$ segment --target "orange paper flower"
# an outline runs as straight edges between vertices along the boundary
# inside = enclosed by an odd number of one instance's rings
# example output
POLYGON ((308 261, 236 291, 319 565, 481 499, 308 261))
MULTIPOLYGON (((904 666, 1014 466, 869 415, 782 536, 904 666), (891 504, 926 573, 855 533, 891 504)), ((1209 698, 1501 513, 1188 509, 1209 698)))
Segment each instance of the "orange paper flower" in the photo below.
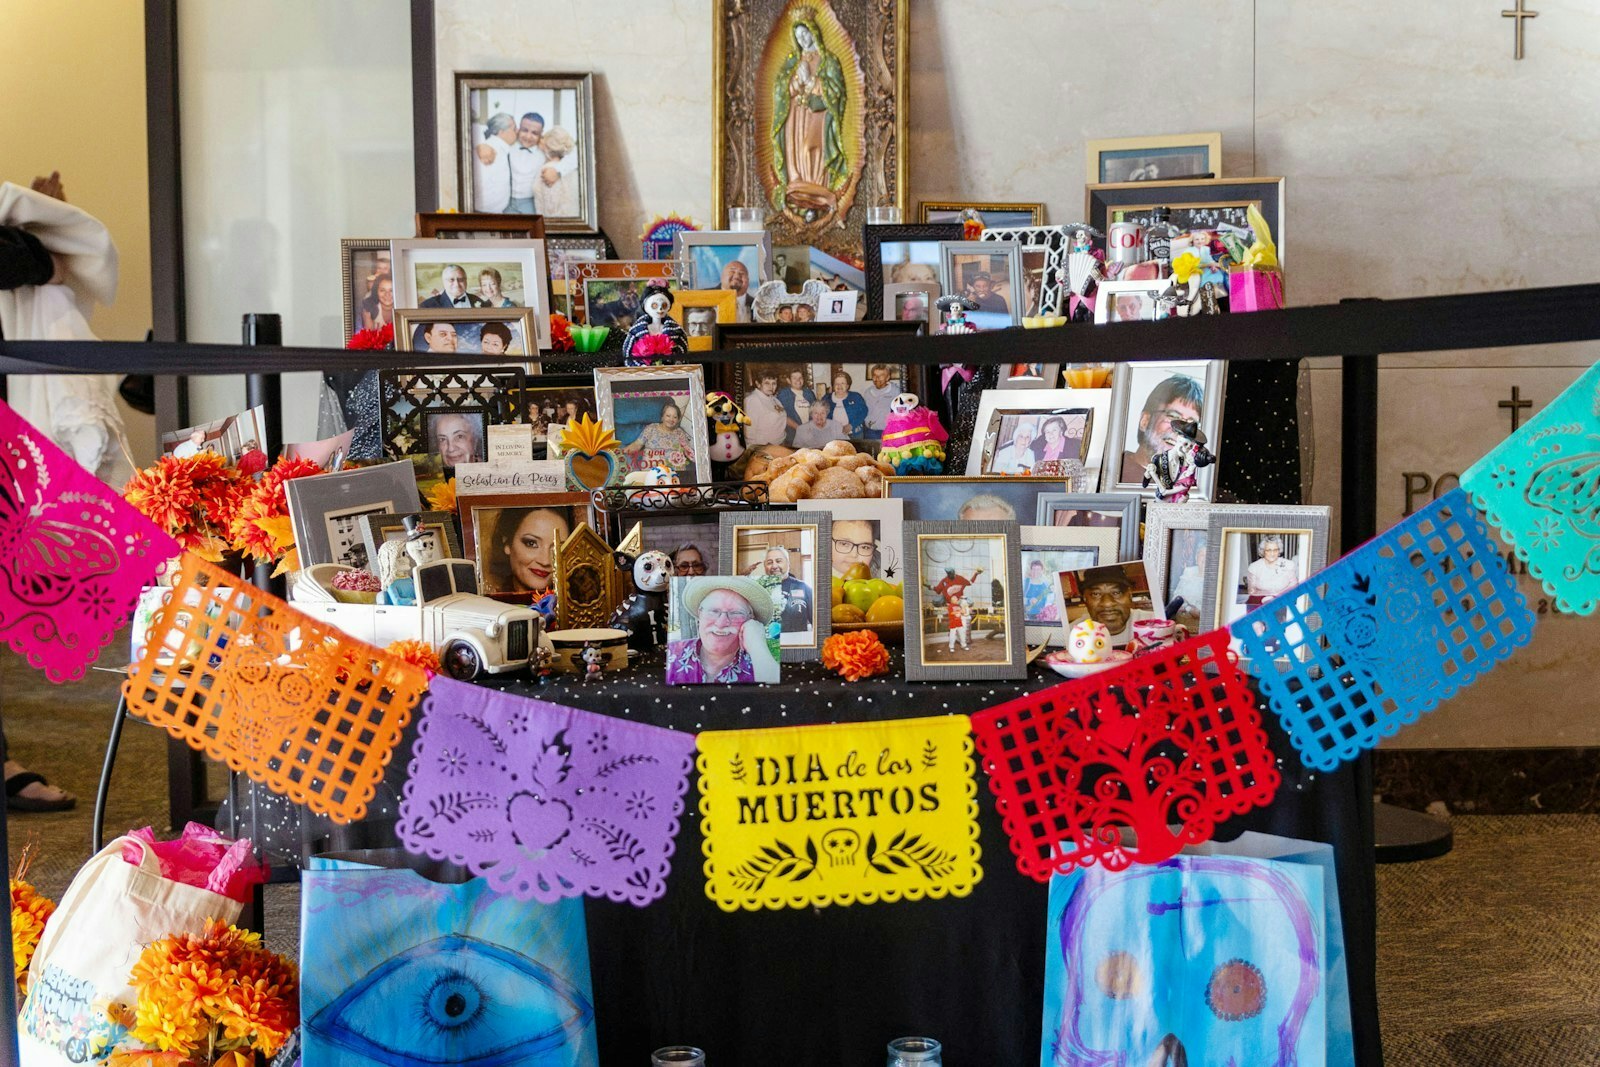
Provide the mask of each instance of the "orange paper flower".
POLYGON ((393 642, 386 646, 385 651, 401 660, 421 668, 431 676, 439 673, 441 666, 439 655, 432 646, 422 641, 413 639, 402 639, 393 642))
POLYGON ((851 682, 886 673, 889 667, 889 654, 878 635, 873 630, 858 630, 833 634, 825 642, 822 651, 822 661, 825 668, 836 672, 851 682))

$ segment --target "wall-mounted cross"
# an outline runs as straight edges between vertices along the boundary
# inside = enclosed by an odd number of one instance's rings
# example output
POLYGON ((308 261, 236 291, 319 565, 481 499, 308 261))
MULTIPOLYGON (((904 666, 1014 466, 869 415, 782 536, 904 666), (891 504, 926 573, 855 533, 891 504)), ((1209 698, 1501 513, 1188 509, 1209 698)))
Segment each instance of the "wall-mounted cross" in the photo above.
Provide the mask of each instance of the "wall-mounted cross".
POLYGON ((1513 433, 1519 429, 1521 409, 1533 407, 1533 401, 1520 398, 1520 388, 1514 385, 1511 391, 1511 399, 1498 402, 1498 406, 1503 409, 1507 409, 1511 412, 1512 428, 1513 433))
POLYGON ((1516 8, 1501 11, 1502 17, 1515 18, 1515 45, 1514 58, 1519 61, 1525 57, 1524 36, 1525 20, 1536 17, 1540 14, 1535 11, 1529 11, 1524 8, 1525 0, 1516 0, 1516 8))

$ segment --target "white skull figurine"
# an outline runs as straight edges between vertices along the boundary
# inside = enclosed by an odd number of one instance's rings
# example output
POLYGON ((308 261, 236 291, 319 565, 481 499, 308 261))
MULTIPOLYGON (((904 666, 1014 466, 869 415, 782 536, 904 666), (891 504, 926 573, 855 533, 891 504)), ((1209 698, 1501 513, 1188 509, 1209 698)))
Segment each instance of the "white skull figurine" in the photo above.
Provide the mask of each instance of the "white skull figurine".
POLYGON ((667 554, 658 550, 650 550, 641 554, 635 561, 633 567, 633 579, 636 587, 643 592, 665 593, 674 572, 673 563, 667 554))
POLYGON ((920 402, 917 395, 909 392, 900 394, 890 401, 891 413, 899 415, 908 414, 917 408, 920 402))

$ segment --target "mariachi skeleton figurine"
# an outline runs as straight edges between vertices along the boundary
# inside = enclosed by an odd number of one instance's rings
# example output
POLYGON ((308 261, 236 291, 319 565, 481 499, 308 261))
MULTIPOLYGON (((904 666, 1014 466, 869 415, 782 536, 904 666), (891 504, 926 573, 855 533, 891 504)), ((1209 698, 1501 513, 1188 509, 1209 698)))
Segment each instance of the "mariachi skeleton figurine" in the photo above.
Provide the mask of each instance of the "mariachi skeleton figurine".
POLYGON ((629 648, 645 655, 665 646, 667 630, 667 590, 674 571, 672 560, 664 552, 649 549, 636 557, 618 551, 615 557, 619 569, 631 574, 635 590, 617 608, 610 620, 610 626, 628 631, 629 648))
POLYGON ((710 456, 713 461, 720 464, 732 463, 745 453, 741 427, 750 425, 751 421, 729 394, 722 392, 713 392, 706 398, 705 415, 711 422, 711 439, 710 456))
POLYGON ((649 366, 662 357, 678 357, 688 352, 687 335, 679 323, 668 314, 673 302, 671 292, 665 285, 653 283, 647 286, 638 315, 626 334, 623 345, 624 363, 629 366, 649 366))
POLYGON ((1215 463, 1215 456, 1205 447, 1207 438, 1195 420, 1173 419, 1171 423, 1173 434, 1166 449, 1154 455, 1144 469, 1142 485, 1147 488, 1154 485, 1157 498, 1165 502, 1185 503, 1198 480, 1198 469, 1215 463))
POLYGON ((966 319, 966 312, 975 310, 979 307, 976 301, 958 294, 947 294, 939 298, 935 303, 943 318, 943 322, 938 331, 940 335, 964 334, 978 332, 978 328, 966 319))

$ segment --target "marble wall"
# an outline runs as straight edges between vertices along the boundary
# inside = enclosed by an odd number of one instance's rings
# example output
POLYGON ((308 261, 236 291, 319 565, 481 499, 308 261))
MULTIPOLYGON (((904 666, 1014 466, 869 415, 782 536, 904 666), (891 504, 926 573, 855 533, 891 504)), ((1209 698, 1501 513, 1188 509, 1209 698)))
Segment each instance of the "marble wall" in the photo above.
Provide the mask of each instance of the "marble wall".
MULTIPOLYGON (((1468 8, 1457 0, 1414 0, 1401 6, 1326 0, 1316 3, 1078 0, 914 0, 910 43, 910 199, 1043 200, 1051 223, 1072 221, 1083 213, 1084 142, 1091 138, 1213 130, 1222 131, 1224 175, 1283 175, 1289 180, 1284 244, 1290 302, 1315 305, 1349 297, 1403 297, 1570 283, 1594 276, 1587 259, 1600 216, 1592 190, 1600 164, 1600 10, 1587 0, 1542 0, 1527 27, 1527 58, 1513 61, 1513 26, 1496 5, 1468 8)), ((584 5, 506 0, 491 24, 474 5, 438 0, 440 188, 444 206, 455 205, 453 71, 595 69, 603 225, 627 255, 650 216, 677 210, 710 221, 711 0, 592 0, 584 5)), ((1405 513, 1407 472, 1438 476, 1461 470, 1510 430, 1509 413, 1495 406, 1514 386, 1540 406, 1600 355, 1600 344, 1387 357, 1383 362, 1379 518, 1385 526, 1405 513)), ((1600 745, 1600 721, 1571 706, 1566 694, 1583 691, 1581 622, 1547 616, 1533 647, 1393 743, 1427 747, 1600 745)), ((1338 361, 1322 360, 1310 373, 1315 421, 1315 502, 1338 503, 1338 361)))

